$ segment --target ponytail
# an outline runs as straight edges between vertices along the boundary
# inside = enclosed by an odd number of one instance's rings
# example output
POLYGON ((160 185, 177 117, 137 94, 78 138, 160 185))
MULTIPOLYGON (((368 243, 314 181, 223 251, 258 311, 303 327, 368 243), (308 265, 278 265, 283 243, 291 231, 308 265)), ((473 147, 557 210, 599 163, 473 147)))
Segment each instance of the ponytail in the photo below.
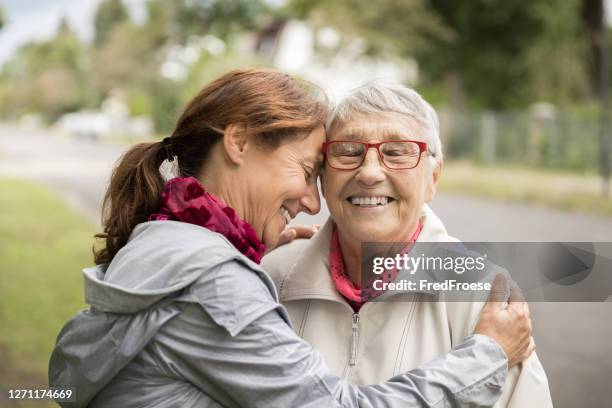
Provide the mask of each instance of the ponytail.
POLYGON ((102 206, 102 218, 103 232, 95 235, 96 239, 104 240, 105 246, 99 249, 93 248, 95 264, 110 263, 114 256, 127 242, 132 231, 137 224, 147 221, 150 216, 159 210, 161 193, 164 186, 164 181, 159 172, 159 167, 166 157, 165 149, 161 142, 149 142, 136 145, 129 149, 120 159, 112 173, 110 183, 105 195, 102 206))

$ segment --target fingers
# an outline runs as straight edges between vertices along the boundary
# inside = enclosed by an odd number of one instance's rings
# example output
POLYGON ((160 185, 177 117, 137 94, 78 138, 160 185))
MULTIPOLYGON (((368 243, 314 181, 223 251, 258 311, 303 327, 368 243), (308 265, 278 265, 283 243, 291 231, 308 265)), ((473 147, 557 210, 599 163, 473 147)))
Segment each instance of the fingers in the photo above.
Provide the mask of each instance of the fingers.
POLYGON ((533 337, 531 335, 530 340, 529 347, 528 347, 525 359, 529 357, 536 349, 536 345, 533 337))
POLYGON ((511 281, 511 288, 509 298, 509 303, 516 302, 525 302, 525 298, 523 292, 515 281, 511 281))
POLYGON ((503 274, 500 273, 496 275, 491 287, 491 289, 485 307, 491 307, 497 309, 504 309, 507 305, 505 301, 506 297, 505 296, 508 290, 509 285, 507 279, 503 274))
POLYGON ((511 368, 517 364, 518 364, 529 358, 536 349, 534 338, 531 336, 527 336, 524 340, 523 339, 517 347, 516 345, 515 353, 512 354, 512 356, 508 356, 508 367, 511 368))
POLYGON ((513 358, 513 365, 520 363, 526 359, 534 352, 535 348, 535 343, 534 339, 532 335, 532 328, 530 319, 523 315, 524 316, 516 316, 516 318, 520 320, 521 323, 520 334, 517 334, 517 338, 520 338, 519 345, 513 358))
POLYGON ((526 359, 535 351, 536 347, 535 342, 533 336, 529 336, 528 340, 522 354, 522 361, 526 359))
POLYGON ((297 232, 292 228, 288 228, 284 230, 283 230, 280 235, 278 240, 277 247, 288 243, 295 239, 297 235, 297 232))
POLYGON ((307 238, 311 238, 318 230, 320 227, 320 225, 314 225, 310 226, 302 225, 291 225, 293 226, 286 228, 289 230, 293 230, 295 231, 295 235, 293 239, 307 238))
POLYGON ((310 238, 317 232, 320 227, 320 225, 307 226, 303 225, 293 225, 286 228, 281 232, 276 247, 284 245, 293 241, 293 240, 302 238, 306 239, 310 238))
POLYGON ((525 301, 525 299, 522 291, 514 281, 512 281, 512 285, 510 293, 509 300, 508 298, 509 307, 515 310, 518 314, 523 314, 528 317, 530 316, 530 311, 528 305, 525 301))

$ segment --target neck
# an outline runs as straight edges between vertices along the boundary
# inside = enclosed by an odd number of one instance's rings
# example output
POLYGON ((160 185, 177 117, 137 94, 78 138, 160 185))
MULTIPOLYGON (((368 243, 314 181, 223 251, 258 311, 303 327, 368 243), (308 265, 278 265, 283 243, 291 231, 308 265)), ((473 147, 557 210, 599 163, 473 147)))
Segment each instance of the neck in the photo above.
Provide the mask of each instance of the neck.
POLYGON ((340 247, 344 262, 345 271, 350 280, 355 284, 361 285, 361 242, 350 238, 348 238, 349 234, 343 234, 339 228, 338 230, 338 235, 340 247))
POLYGON ((243 191, 242 186, 237 185, 240 178, 232 175, 232 170, 227 168, 224 163, 220 163, 215 154, 211 154, 212 158, 200 173, 197 178, 204 187, 208 193, 212 194, 222 200, 225 204, 233 209, 241 219, 248 221, 246 212, 246 206, 241 192, 243 191))
MULTIPOLYGON (((352 239, 350 234, 341 232, 343 231, 338 227, 338 235, 341 253, 342 253, 344 263, 345 271, 351 282, 360 285, 361 283, 361 270, 362 242, 358 240, 352 239)), ((418 217, 414 222, 410 224, 410 227, 402 238, 395 240, 380 241, 383 242, 404 242, 412 237, 420 223, 418 217)))

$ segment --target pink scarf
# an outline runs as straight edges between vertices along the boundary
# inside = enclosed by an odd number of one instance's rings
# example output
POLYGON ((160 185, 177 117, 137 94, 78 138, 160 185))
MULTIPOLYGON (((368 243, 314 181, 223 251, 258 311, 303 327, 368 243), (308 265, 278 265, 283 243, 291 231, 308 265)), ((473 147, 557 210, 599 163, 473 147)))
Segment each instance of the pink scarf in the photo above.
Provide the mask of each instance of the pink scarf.
POLYGON ((161 205, 159 213, 150 216, 148 221, 166 220, 180 221, 200 226, 221 234, 233 244, 236 249, 253 261, 259 264, 267 247, 259 240, 255 231, 250 224, 238 217, 235 211, 215 196, 207 192, 197 179, 189 177, 169 179, 161 195, 161 205))
MULTIPOLYGON (((336 225, 334 224, 330 246, 329 261, 331 278, 337 291, 342 295, 357 313, 362 305, 368 301, 382 294, 382 291, 377 291, 373 289, 373 282, 370 282, 366 285, 366 289, 362 290, 359 284, 356 284, 351 281, 345 271, 343 258, 339 242, 339 238, 336 225)), ((380 276, 376 276, 375 279, 380 279, 384 282, 391 282, 396 279, 398 273, 396 269, 390 269, 383 272, 380 276)), ((422 223, 420 219, 417 228, 408 241, 409 245, 401 251, 403 253, 408 252, 411 248, 413 243, 417 240, 422 228, 422 223)))

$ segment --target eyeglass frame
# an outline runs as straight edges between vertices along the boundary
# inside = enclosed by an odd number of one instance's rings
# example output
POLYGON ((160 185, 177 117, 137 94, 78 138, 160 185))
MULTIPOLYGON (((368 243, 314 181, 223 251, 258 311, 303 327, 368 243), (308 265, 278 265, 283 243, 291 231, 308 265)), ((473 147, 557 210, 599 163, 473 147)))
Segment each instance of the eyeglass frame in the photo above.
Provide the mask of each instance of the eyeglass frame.
POLYGON ((415 168, 419 165, 423 152, 427 153, 433 157, 435 157, 435 153, 428 149, 428 145, 427 142, 412 140, 387 140, 375 143, 371 143, 358 141, 344 140, 337 140, 322 143, 322 148, 325 162, 333 169, 343 171, 350 171, 355 170, 362 166, 370 148, 375 148, 378 154, 379 159, 383 166, 390 170, 406 170, 415 168), (383 153, 380 150, 380 145, 387 143, 394 143, 397 142, 404 143, 409 142, 417 144, 419 147, 419 154, 418 159, 415 165, 411 167, 392 168, 387 165, 384 159, 383 153), (352 168, 338 168, 331 165, 328 158, 327 152, 330 145, 335 143, 353 143, 365 145, 366 149, 359 165, 352 168))

